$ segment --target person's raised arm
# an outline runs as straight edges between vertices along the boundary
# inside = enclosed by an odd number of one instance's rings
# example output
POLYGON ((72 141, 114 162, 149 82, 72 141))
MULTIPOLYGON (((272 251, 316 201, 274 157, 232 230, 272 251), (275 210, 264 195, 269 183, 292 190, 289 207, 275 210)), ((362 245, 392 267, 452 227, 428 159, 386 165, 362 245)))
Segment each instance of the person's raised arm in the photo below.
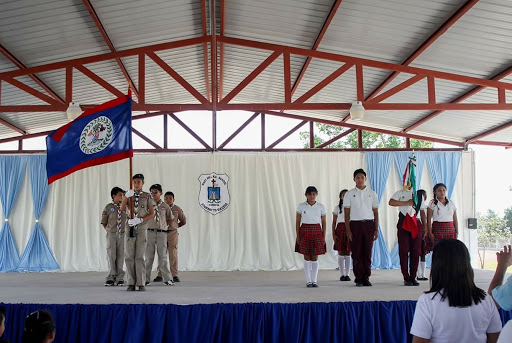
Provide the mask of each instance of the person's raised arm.
MULTIPOLYGON (((504 280, 505 274, 508 267, 512 265, 512 256, 511 245, 507 245, 509 246, 504 246, 503 250, 497 253, 496 252, 497 258, 497 265, 495 273, 492 280, 489 286, 488 294, 492 296, 492 291, 497 287, 502 285, 504 280)), ((500 306, 495 299, 496 306, 500 309, 500 306)))

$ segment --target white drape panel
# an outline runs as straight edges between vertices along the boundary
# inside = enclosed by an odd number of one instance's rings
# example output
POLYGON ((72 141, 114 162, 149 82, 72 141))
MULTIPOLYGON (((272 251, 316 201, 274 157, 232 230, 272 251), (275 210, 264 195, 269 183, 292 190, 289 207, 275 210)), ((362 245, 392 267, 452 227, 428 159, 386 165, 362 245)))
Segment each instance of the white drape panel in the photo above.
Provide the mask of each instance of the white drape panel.
MULTIPOLYGON (((332 254, 331 213, 341 189, 354 187, 352 176, 354 170, 361 167, 367 169, 363 152, 322 152, 318 153, 244 153, 144 154, 134 156, 134 173, 143 173, 145 177, 144 189, 148 191, 151 184, 160 183, 165 191, 172 190, 176 197, 176 204, 183 208, 187 216, 187 225, 179 230, 179 262, 181 270, 290 270, 302 268, 302 256, 293 252, 295 239, 295 210, 298 203, 305 201, 304 193, 306 186, 313 185, 319 189, 318 201, 325 205, 328 213, 327 254, 320 257, 320 268, 335 268, 337 264, 332 254), (225 211, 214 216, 201 209, 198 202, 199 187, 198 176, 212 172, 228 174, 231 203, 225 211)), ((52 185, 45 210, 40 220, 47 234, 49 243, 63 271, 107 271, 105 234, 100 224, 101 210, 110 200, 110 189, 117 185, 127 190, 129 182, 128 160, 82 170, 56 182, 52 185)), ((26 177, 11 216, 16 244, 21 252, 26 243, 33 225, 33 213, 28 181, 26 177)), ((466 217, 475 211, 468 203, 472 194, 472 153, 463 153, 453 199, 457 203, 462 229, 466 217)), ((392 164, 380 211, 381 225, 390 251, 396 242, 396 210, 386 205, 389 198, 400 186, 392 164)), ((430 176, 425 167, 422 185, 431 196, 430 176)))

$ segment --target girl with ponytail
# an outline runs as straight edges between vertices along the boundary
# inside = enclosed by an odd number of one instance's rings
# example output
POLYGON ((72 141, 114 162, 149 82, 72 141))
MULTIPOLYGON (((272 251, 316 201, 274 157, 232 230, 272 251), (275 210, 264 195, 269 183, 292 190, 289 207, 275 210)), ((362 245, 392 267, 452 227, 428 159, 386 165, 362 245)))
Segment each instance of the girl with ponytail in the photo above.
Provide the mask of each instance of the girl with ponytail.
POLYGON ((55 335, 55 324, 51 314, 49 311, 40 310, 32 313, 26 317, 24 330, 22 336, 22 343, 49 343, 54 341, 55 335))

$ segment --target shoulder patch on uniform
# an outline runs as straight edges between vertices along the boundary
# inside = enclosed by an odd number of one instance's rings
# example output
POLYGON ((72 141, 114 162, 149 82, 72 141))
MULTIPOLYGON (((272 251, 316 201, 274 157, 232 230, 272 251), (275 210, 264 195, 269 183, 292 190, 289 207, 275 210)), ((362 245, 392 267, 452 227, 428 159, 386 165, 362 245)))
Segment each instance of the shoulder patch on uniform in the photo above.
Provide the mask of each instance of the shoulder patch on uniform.
POLYGON ((112 206, 110 210, 112 212, 114 212, 115 210, 112 206))

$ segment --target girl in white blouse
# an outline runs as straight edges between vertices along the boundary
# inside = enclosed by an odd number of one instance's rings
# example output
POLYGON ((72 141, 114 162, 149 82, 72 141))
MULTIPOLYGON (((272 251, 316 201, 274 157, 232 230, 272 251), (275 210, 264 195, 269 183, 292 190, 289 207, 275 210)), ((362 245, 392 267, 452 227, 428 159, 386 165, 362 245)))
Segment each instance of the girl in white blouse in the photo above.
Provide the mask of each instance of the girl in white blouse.
POLYGON ((457 209, 454 203, 446 197, 446 186, 442 183, 438 183, 433 187, 434 195, 434 199, 429 204, 427 211, 427 234, 428 238, 427 242, 426 253, 430 252, 435 245, 442 239, 456 239, 458 236, 458 225, 456 211, 457 209))

